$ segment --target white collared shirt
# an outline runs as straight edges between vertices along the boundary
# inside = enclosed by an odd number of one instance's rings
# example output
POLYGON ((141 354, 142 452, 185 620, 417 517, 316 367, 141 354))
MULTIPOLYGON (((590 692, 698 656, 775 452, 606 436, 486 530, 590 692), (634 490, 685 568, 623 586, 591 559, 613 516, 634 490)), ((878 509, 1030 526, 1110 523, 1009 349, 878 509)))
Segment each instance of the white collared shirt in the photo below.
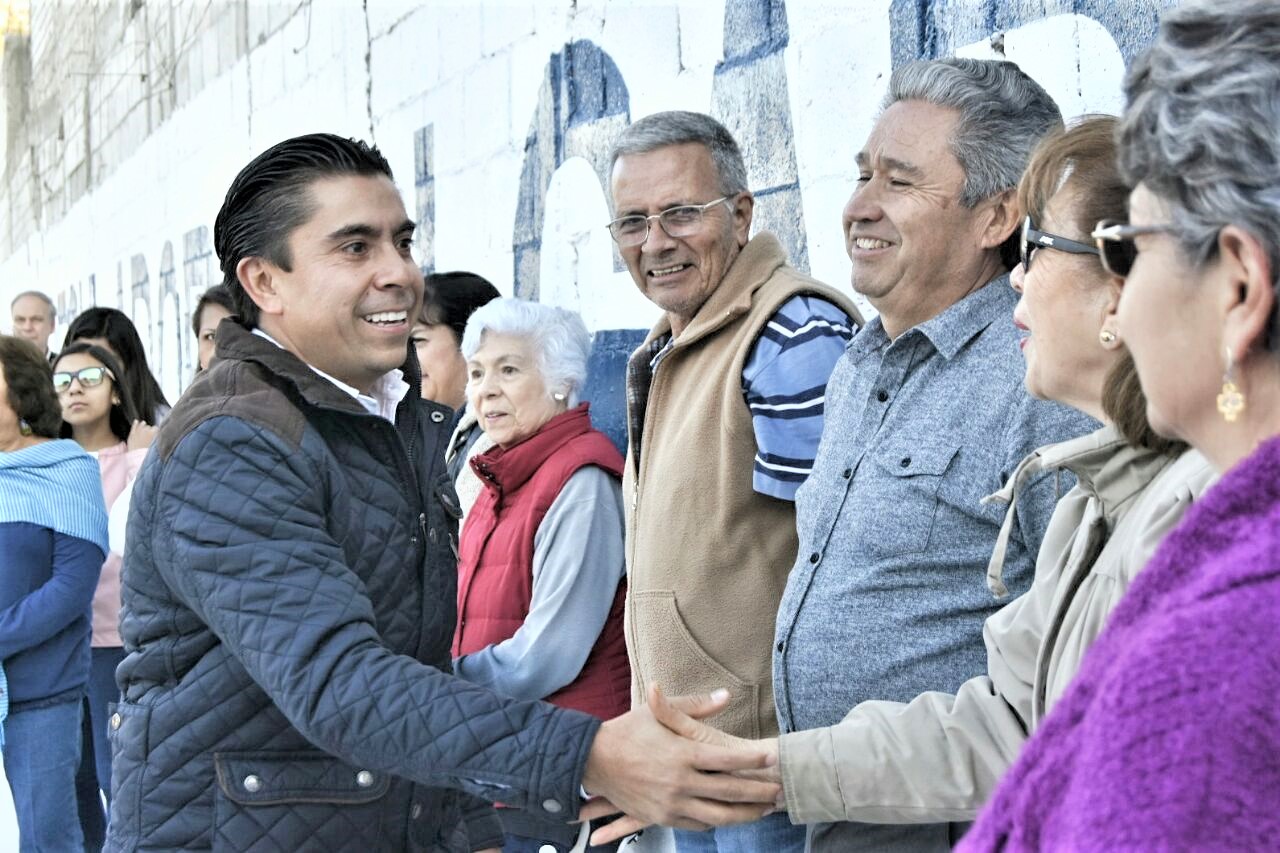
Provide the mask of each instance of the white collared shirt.
MULTIPOLYGON (((382 417, 394 424, 396 412, 398 407, 410 390, 410 385, 404 381, 402 370, 393 369, 378 379, 374 384, 371 394, 366 394, 320 370, 312 365, 306 364, 315 373, 349 395, 371 414, 382 417)), ((253 333, 284 349, 280 343, 260 328, 253 328, 253 333)))

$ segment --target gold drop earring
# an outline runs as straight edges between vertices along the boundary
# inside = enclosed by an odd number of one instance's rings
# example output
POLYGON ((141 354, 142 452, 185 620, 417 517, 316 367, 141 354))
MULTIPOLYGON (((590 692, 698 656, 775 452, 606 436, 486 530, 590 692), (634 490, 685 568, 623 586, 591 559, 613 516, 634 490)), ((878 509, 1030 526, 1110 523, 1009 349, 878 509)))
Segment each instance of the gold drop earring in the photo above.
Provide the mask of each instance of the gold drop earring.
POLYGON ((1243 393, 1234 382, 1234 361, 1229 346, 1226 350, 1226 366, 1221 393, 1217 397, 1217 408, 1226 423, 1234 423, 1246 407, 1245 397, 1243 393))

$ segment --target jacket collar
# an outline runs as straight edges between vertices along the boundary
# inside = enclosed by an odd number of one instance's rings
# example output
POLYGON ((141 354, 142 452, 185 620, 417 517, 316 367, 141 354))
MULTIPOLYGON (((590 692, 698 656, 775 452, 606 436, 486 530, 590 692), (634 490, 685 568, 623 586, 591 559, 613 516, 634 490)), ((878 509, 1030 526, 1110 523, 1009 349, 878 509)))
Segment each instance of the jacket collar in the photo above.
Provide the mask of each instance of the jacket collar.
POLYGON ((470 465, 486 487, 509 493, 518 489, 528 481, 548 457, 569 440, 590 431, 592 427, 589 415, 589 403, 585 403, 555 416, 533 435, 509 447, 495 446, 471 458, 470 465))
POLYGON ((1102 517, 1110 524, 1122 508, 1139 494, 1174 458, 1170 456, 1128 444, 1115 426, 1107 425, 1097 431, 1071 440, 1042 447, 1024 458, 1002 489, 984 498, 983 503, 1003 502, 1009 506, 987 569, 988 586, 996 596, 1003 597, 1008 591, 1002 581, 1002 570, 1013 525, 1017 500, 1022 487, 1043 472, 1066 469, 1076 476, 1079 486, 1099 503, 1102 517))
MULTIPOLYGON (((220 323, 217 331, 216 358, 254 363, 292 387, 303 400, 312 405, 366 416, 369 412, 347 393, 322 377, 293 353, 270 340, 254 334, 229 318, 220 323)), ((412 344, 407 342, 406 360, 400 369, 410 387, 402 402, 419 399, 421 376, 412 344)))
MULTIPOLYGON (((736 318, 750 311, 755 292, 768 281, 779 267, 786 263, 786 254, 777 238, 769 232, 761 232, 751 238, 736 257, 719 284, 677 339, 674 346, 684 347, 712 334, 736 318)), ((654 341, 671 335, 670 319, 664 315, 652 329, 640 350, 646 350, 654 341)))

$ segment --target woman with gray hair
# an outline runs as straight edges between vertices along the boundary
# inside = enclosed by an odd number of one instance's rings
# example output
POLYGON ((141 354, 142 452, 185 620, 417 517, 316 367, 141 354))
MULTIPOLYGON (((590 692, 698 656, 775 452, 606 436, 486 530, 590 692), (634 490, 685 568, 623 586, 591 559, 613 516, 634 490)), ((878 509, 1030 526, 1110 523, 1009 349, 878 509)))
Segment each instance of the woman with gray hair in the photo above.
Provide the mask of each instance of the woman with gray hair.
MULTIPOLYGON (((592 426, 587 403, 578 401, 586 377, 590 338, 580 317, 571 311, 516 299, 497 299, 476 310, 467 323, 461 346, 468 370, 467 405, 494 446, 469 463, 484 485, 464 524, 459 547, 458 619, 453 648, 457 675, 516 699, 541 699, 610 720, 630 709, 630 673, 622 626, 624 594, 623 519, 620 480, 624 460, 608 438, 592 426)), ((577 828, 545 821, 528 812, 501 808, 507 851, 568 851, 577 837, 577 828)))
POLYGON ((1125 278, 1117 325, 1134 359, 1155 429, 1199 449, 1222 476, 1169 535, 1113 613, 1071 688, 1032 739, 963 844, 965 850, 1099 849, 1272 850, 1280 833, 1280 540, 1280 340, 1277 336, 1280 249, 1280 7, 1273 0, 1198 1, 1167 13, 1154 47, 1131 68, 1125 85, 1129 108, 1118 130, 1121 169, 1130 186, 1129 223, 1100 223, 1094 234, 1109 269, 1125 278))

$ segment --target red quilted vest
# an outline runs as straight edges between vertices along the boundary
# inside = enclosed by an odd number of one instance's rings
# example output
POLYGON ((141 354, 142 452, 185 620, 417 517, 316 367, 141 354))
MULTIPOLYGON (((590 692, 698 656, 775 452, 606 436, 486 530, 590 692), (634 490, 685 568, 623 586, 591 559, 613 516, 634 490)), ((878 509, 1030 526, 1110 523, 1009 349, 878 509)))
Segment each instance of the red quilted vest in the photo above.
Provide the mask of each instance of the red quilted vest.
MULTIPOLYGON (((606 436, 592 427, 586 403, 551 419, 536 435, 507 448, 494 447, 470 461, 485 487, 467 517, 459 545, 458 617, 453 646, 453 657, 463 656, 510 638, 526 620, 531 599, 534 538, 542 519, 573 473, 584 466, 596 465, 619 479, 625 462, 606 436)), ((630 710, 630 672, 623 630, 625 580, 619 586, 607 620, 581 672, 573 682, 544 699, 554 704, 609 719, 630 710)))

